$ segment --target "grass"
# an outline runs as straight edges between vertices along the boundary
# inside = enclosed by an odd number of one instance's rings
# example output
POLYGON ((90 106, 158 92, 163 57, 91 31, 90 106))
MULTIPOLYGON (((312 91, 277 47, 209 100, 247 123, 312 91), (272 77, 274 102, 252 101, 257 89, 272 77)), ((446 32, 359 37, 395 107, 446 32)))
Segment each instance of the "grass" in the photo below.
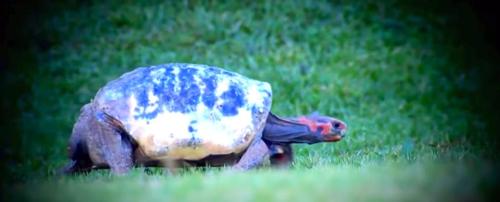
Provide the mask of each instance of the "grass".
POLYGON ((460 2, 452 10, 447 3, 309 1, 285 1, 277 5, 267 2, 231 2, 195 1, 169 2, 151 1, 126 3, 110 1, 79 4, 71 2, 48 5, 9 5, 18 11, 40 8, 38 13, 26 16, 19 12, 10 13, 8 51, 1 83, 7 96, 1 98, 3 116, 2 127, 12 135, 1 136, 4 180, 2 190, 7 192, 6 199, 36 201, 98 200, 103 198, 120 201, 155 200, 194 201, 204 200, 227 201, 258 201, 265 200, 288 201, 350 201, 354 200, 385 201, 481 200, 487 198, 496 184, 496 136, 498 116, 492 113, 500 88, 495 79, 496 54, 488 45, 487 38, 479 36, 483 28, 466 2, 460 2), (189 169, 175 175, 162 174, 161 169, 147 175, 139 167, 126 177, 111 177, 107 171, 99 171, 86 175, 58 177, 53 173, 66 162, 66 145, 72 126, 82 105, 90 101, 97 90, 111 80, 136 67, 160 64, 170 62, 200 63, 218 66, 273 84, 273 112, 282 115, 306 114, 316 111, 345 120, 349 126, 348 137, 336 144, 295 145, 296 160, 291 170, 275 170, 264 168, 245 173, 233 173, 223 169, 211 168, 205 170, 189 169), (12 18, 27 23, 22 28, 12 18))
POLYGON ((231 201, 347 201, 355 200, 386 201, 432 201, 441 199, 454 200, 472 200, 477 199, 476 187, 481 185, 476 175, 468 175, 468 169, 462 166, 456 166, 412 164, 411 165, 375 166, 366 166, 355 168, 351 166, 320 166, 310 169, 296 169, 280 172, 268 170, 251 171, 247 173, 235 173, 227 171, 191 172, 185 173, 178 176, 145 175, 141 172, 137 171, 125 177, 111 177, 107 175, 80 176, 70 179, 65 178, 46 181, 32 185, 33 189, 23 190, 25 194, 22 199, 37 201, 96 201, 107 198, 119 201, 202 201, 206 200, 231 201), (65 190, 55 195, 52 190, 65 190), (83 195, 82 193, 93 193, 83 195))

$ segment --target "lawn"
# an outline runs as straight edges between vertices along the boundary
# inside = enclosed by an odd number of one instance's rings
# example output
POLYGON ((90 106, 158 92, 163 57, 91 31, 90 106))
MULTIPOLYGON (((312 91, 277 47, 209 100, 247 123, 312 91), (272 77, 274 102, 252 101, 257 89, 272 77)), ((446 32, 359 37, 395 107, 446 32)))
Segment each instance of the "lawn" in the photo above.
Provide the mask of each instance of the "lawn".
POLYGON ((499 179, 497 172, 498 114, 495 108, 500 90, 496 68, 498 55, 477 12, 467 1, 452 2, 346 1, 283 1, 276 5, 267 1, 226 2, 206 1, 94 1, 27 5, 10 3, 4 8, 8 30, 0 64, 2 92, 2 127, 6 132, 1 136, 2 176, 3 200, 30 201, 82 201, 106 199, 116 201, 345 201, 412 201, 483 200, 491 197, 499 179), (291 169, 272 169, 267 166, 247 172, 233 172, 225 168, 186 169, 172 175, 155 168, 150 174, 138 167, 126 176, 113 176, 105 170, 74 176, 56 176, 55 172, 67 161, 66 146, 74 122, 81 106, 91 100, 99 88, 120 75, 137 67, 162 64, 171 62, 198 63, 222 67, 256 79, 269 82, 273 87, 273 113, 289 116, 318 112, 343 119, 349 126, 347 137, 336 144, 294 145, 296 159, 291 169))

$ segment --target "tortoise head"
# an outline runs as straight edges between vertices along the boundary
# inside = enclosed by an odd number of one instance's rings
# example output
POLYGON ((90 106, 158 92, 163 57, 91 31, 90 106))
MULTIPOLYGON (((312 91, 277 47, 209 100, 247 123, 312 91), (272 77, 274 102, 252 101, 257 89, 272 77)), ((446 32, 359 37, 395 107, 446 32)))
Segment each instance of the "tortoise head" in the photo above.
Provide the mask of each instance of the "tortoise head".
POLYGON ((270 142, 279 143, 303 143, 312 144, 320 142, 335 142, 340 140, 345 136, 347 129, 347 125, 342 121, 333 117, 323 116, 316 113, 306 116, 301 116, 293 118, 281 118, 271 113, 270 113, 267 120, 263 135, 263 139, 270 142))
POLYGON ((347 129, 346 124, 342 121, 332 117, 324 116, 317 114, 311 114, 313 115, 298 117, 296 120, 301 124, 306 125, 309 129, 309 133, 314 136, 318 136, 318 138, 325 142, 335 142, 341 140, 345 136, 347 129))

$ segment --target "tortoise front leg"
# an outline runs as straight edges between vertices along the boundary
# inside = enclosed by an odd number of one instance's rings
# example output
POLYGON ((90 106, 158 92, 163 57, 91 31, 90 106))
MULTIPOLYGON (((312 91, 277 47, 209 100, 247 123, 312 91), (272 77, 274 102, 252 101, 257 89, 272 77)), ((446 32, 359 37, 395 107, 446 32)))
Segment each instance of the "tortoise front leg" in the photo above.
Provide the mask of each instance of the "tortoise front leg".
POLYGON ((284 168, 290 167, 293 161, 293 151, 291 145, 291 144, 280 143, 278 144, 272 144, 269 146, 270 154, 270 162, 273 167, 277 167, 284 168))
POLYGON ((234 169, 241 170, 248 170, 256 167, 260 165, 261 165, 269 151, 267 146, 262 139, 256 139, 249 147, 243 155, 236 165, 233 166, 234 169))

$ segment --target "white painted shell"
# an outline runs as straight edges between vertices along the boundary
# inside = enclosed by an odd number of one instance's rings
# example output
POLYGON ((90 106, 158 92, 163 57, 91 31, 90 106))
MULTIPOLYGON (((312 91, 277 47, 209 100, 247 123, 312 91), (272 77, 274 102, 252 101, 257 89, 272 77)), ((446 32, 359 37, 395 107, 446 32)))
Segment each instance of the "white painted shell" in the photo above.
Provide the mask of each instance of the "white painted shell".
POLYGON ((110 82, 97 93, 94 102, 98 108, 122 122, 125 128, 139 145, 139 149, 150 159, 175 159, 198 160, 210 155, 237 153, 244 151, 255 138, 261 138, 261 132, 271 107, 272 91, 268 83, 250 79, 241 75, 221 69, 204 65, 188 64, 168 64, 164 65, 139 68, 123 75, 119 78, 110 82))

